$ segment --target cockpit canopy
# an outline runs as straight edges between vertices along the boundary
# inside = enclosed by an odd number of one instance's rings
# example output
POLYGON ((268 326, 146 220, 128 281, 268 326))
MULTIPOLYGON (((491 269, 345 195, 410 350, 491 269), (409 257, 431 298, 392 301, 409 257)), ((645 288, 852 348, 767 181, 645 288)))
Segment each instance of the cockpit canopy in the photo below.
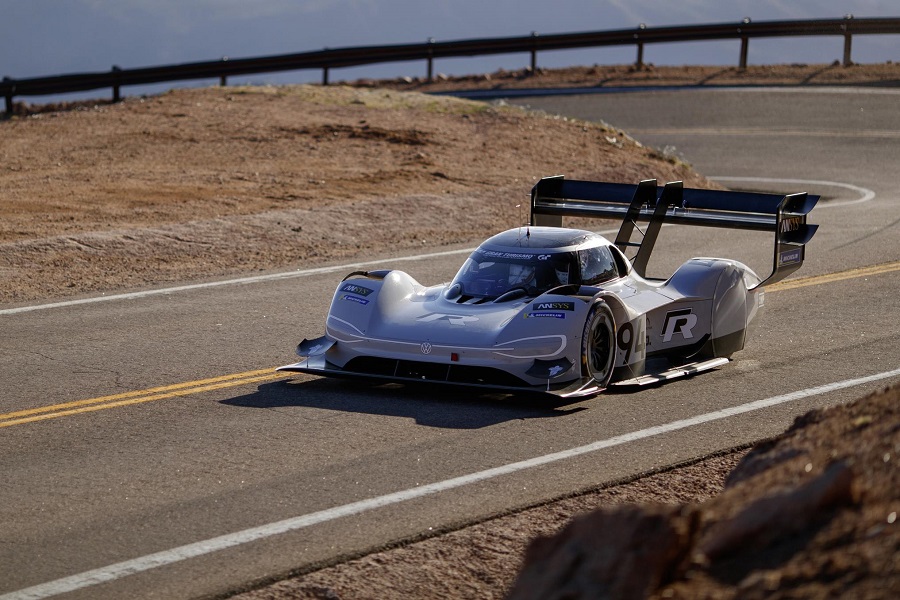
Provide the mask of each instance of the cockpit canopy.
POLYGON ((561 285, 596 285, 622 276, 628 271, 623 258, 602 236, 583 231, 536 227, 530 229, 528 237, 515 237, 515 245, 506 245, 511 232, 506 232, 488 240, 472 253, 462 266, 447 291, 455 297, 491 300, 499 297, 512 290, 521 289, 523 296, 537 296, 561 285), (566 231, 571 239, 563 246, 559 235, 566 231), (552 234, 549 239, 541 233, 552 234))

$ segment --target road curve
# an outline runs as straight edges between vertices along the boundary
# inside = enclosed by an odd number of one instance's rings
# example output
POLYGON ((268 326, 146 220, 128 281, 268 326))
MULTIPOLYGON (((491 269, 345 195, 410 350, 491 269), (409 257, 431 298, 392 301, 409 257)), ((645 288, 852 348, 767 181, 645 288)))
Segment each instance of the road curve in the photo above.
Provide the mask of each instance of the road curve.
MULTIPOLYGON (((675 149, 700 170, 736 187, 785 191, 808 189, 826 198, 810 219, 821 225, 800 275, 767 293, 766 312, 749 346, 725 369, 642 391, 617 391, 583 402, 556 405, 496 396, 366 385, 272 374, 268 369, 292 360, 290 350, 303 335, 318 335, 338 274, 328 270, 141 295, 0 314, 4 335, 0 363, 5 395, 0 410, 0 541, 0 598, 51 597, 82 598, 159 597, 184 598, 223 593, 248 582, 358 554, 394 541, 419 536, 777 433, 808 409, 848 400, 900 377, 900 268, 898 175, 891 161, 900 154, 900 122, 893 95, 850 91, 832 93, 701 91, 515 99, 534 107, 614 124, 648 145, 675 149)), ((669 272, 686 255, 733 255, 764 271, 771 261, 771 241, 752 233, 702 232, 676 227, 666 229, 650 271, 669 272)), ((448 279, 467 250, 461 246, 423 261, 407 256, 401 266, 425 283, 448 279)), ((393 265, 388 256, 372 264, 393 265)))

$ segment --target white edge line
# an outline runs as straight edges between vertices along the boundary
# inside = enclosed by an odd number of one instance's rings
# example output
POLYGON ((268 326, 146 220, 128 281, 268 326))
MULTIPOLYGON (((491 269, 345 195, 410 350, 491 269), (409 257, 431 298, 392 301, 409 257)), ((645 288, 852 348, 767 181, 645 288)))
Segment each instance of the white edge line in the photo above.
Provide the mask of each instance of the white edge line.
POLYGON ((805 185, 816 185, 836 187, 840 187, 854 191, 860 194, 860 198, 854 200, 838 202, 830 202, 817 205, 816 208, 820 210, 864 203, 874 199, 876 195, 874 191, 866 188, 846 183, 822 180, 786 179, 755 177, 713 176, 708 176, 709 179, 720 181, 737 181, 754 182, 781 183, 805 185))
POLYGON ((41 310, 69 307, 79 305, 124 300, 130 300, 187 291, 199 290, 224 286, 249 284, 316 275, 382 264, 388 261, 401 262, 424 260, 472 252, 474 248, 441 252, 405 257, 400 257, 308 269, 241 278, 135 292, 85 298, 81 299, 51 303, 26 306, 0 310, 0 315, 9 315, 41 310))
MULTIPOLYGON (((29 312, 105 302, 137 299, 180 292, 199 290, 232 285, 243 285, 345 271, 388 263, 411 262, 470 253, 477 248, 467 248, 403 257, 391 257, 375 260, 301 270, 225 280, 134 292, 100 296, 4 309, 0 309, 0 316, 25 313, 29 312)), ((616 233, 618 229, 596 232, 602 235, 616 233)))
POLYGON ((37 600, 115 580, 137 573, 288 532, 449 490, 482 481, 644 439, 782 404, 882 380, 900 375, 900 368, 872 375, 836 382, 768 398, 625 434, 567 450, 541 456, 462 476, 356 502, 224 535, 85 572, 2 595, 0 600, 37 600))

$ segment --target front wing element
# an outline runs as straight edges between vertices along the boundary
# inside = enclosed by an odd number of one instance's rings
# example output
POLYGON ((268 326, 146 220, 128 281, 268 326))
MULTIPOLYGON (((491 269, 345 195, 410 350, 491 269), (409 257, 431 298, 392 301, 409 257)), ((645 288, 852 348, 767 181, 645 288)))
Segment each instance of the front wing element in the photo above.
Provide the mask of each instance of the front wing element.
POLYGON ((557 397, 571 398, 593 396, 603 391, 593 379, 585 378, 571 382, 533 386, 502 370, 482 367, 478 368, 377 358, 377 362, 368 362, 366 371, 340 367, 328 362, 323 355, 315 355, 296 363, 279 367, 276 371, 304 373, 339 378, 365 379, 384 382, 413 383, 439 383, 443 385, 467 387, 510 392, 526 392, 551 395, 557 397))
MULTIPOLYGON (((518 385, 508 379, 491 379, 489 373, 469 373, 470 380, 463 377, 457 378, 450 375, 450 365, 439 365, 446 368, 446 376, 442 379, 438 370, 430 368, 428 373, 416 371, 414 366, 401 361, 390 361, 397 363, 393 372, 364 372, 341 368, 328 362, 322 355, 316 355, 296 363, 279 367, 277 371, 306 373, 316 375, 340 378, 366 379, 387 382, 412 383, 439 383, 447 385, 470 387, 511 392, 527 392, 545 394, 563 398, 575 398, 595 396, 604 390, 593 379, 586 377, 562 384, 549 384, 545 386, 532 386, 522 382, 518 385)), ((613 386, 641 386, 659 383, 687 375, 691 375, 719 367, 728 363, 729 359, 721 357, 704 361, 647 372, 635 378, 613 382, 613 386)))

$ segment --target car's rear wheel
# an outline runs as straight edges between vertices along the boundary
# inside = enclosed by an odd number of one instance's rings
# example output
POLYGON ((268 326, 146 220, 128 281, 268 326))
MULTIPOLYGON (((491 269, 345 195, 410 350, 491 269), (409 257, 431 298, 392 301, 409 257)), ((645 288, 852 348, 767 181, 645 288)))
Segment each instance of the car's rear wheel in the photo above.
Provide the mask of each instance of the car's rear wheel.
POLYGON ((589 312, 586 320, 582 338, 582 360, 583 374, 594 379, 601 388, 605 388, 609 384, 615 363, 616 347, 616 330, 614 318, 612 312, 607 304, 601 301, 593 305, 589 312))

